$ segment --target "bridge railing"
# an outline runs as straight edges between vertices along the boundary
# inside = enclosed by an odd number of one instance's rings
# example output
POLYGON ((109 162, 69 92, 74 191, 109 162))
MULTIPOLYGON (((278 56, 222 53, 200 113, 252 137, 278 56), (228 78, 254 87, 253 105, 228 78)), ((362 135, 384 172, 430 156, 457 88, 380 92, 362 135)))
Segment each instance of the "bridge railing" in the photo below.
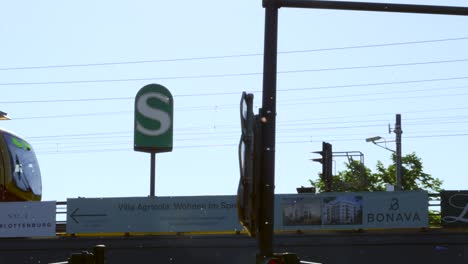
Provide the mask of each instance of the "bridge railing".
POLYGON ((440 227, 441 225, 441 200, 440 193, 430 193, 429 192, 428 197, 429 221, 429 226, 432 227, 440 227))

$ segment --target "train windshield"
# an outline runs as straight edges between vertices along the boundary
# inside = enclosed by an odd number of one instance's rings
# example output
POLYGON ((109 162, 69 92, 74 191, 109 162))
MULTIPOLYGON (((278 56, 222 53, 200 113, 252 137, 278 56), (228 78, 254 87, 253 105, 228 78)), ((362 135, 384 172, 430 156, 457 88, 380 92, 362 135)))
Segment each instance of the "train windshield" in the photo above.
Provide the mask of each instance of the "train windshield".
POLYGON ((13 135, 7 133, 3 133, 4 139, 7 144, 11 160, 12 175, 15 183, 18 188, 24 191, 32 191, 36 195, 42 195, 42 189, 41 176, 39 166, 34 152, 31 146, 25 141, 13 135))

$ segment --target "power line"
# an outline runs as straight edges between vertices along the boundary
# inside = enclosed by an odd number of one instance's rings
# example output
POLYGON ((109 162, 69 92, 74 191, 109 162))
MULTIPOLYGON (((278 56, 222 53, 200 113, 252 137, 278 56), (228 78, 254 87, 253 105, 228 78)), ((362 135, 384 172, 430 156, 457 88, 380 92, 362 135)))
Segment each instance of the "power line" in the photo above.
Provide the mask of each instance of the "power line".
MULTIPOLYGON (((105 101, 128 100, 134 100, 134 97, 110 97, 106 98, 91 98, 69 99, 59 99, 37 100, 32 100, 10 101, 6 101, 0 102, 2 104, 19 104, 42 103, 52 103, 75 102, 84 102, 101 101, 105 101)), ((238 95, 240 92, 217 92, 215 93, 207 93, 185 94, 178 94, 172 96, 174 97, 194 97, 205 96, 228 95, 238 95)))
MULTIPOLYGON (((374 86, 391 85, 424 82, 451 81, 450 80, 468 79, 468 77, 457 77, 453 78, 434 79, 418 80, 413 80, 397 82, 374 83, 354 84, 335 86, 325 86, 305 88, 300 88, 278 89, 281 92, 287 92, 301 90, 330 89, 367 86, 374 86)), ((0 104, 20 104, 43 103, 52 103, 75 102, 105 101, 128 100, 133 100, 135 97, 111 97, 107 98, 91 98, 69 99, 60 99, 38 100, 5 101, 0 101, 0 104)), ((400 93, 397 91, 392 91, 388 92, 381 92, 360 94, 344 95, 338 95, 323 97, 316 97, 310 99, 322 99, 342 97, 352 97, 361 96, 378 95, 396 93, 400 93)), ((238 92, 218 92, 216 93, 204 93, 184 94, 174 95, 174 97, 196 97, 201 96, 224 95, 235 95, 240 93, 238 92)), ((444 90, 464 88, 468 86, 453 86, 455 87, 432 88, 409 90, 405 92, 433 91, 440 90, 444 90)), ((15 118, 18 119, 32 119, 28 117, 29 118, 15 118)), ((251 91, 254 92, 262 92, 260 91, 251 91)), ((310 100, 308 99, 300 99, 303 100, 310 100)), ((105 114, 104 112, 99 114, 105 114)))
POLYGON ((457 59, 456 60, 452 60, 430 61, 422 62, 406 63, 388 64, 374 65, 362 66, 340 67, 333 68, 311 69, 299 70, 283 71, 279 71, 278 73, 291 73, 312 72, 336 71, 343 70, 356 70, 363 69, 380 68, 393 67, 410 66, 427 65, 432 64, 455 63, 460 62, 464 62, 468 61, 468 59, 457 59))
MULTIPOLYGON (((137 78, 117 79, 87 80, 61 81, 30 82, 22 82, 0 83, 0 86, 10 86, 33 85, 44 85, 67 84, 80 84, 95 83, 118 82, 146 81, 153 80, 163 80, 186 79, 216 78, 251 76, 262 75, 262 72, 251 72, 247 73, 218 74, 204 75, 180 76, 158 77, 137 78)), ((455 60, 451 60, 431 61, 408 63, 387 64, 377 65, 358 66, 342 67, 331 68, 311 69, 296 70, 278 71, 278 74, 304 73, 307 72, 324 72, 329 71, 352 70, 393 67, 412 66, 438 64, 464 62, 468 61, 468 59, 459 59, 455 60)))
POLYGON ((468 136, 468 133, 460 133, 458 134, 445 134, 433 135, 429 135, 411 136, 405 136, 405 138, 410 138, 414 139, 423 138, 445 137, 455 137, 464 136, 468 136))
MULTIPOLYGON (((130 151, 134 150, 130 148, 111 148, 109 149, 96 149, 74 150, 63 150, 53 151, 35 152, 39 155, 58 154, 77 154, 92 153, 107 152, 130 151)), ((216 144, 196 145, 174 146, 175 149, 192 149, 222 147, 234 147, 238 145, 233 143, 229 144, 216 144)), ((427 135, 408 136, 404 138, 416 139, 431 138, 459 137, 468 136, 468 133, 459 133, 457 134, 449 134, 427 135)), ((279 145, 284 144, 292 144, 307 143, 320 142, 324 140, 322 139, 318 140, 305 140, 285 141, 281 141, 277 142, 279 145)), ((334 142, 345 141, 343 142, 354 141, 362 141, 362 138, 351 138, 349 139, 326 139, 327 141, 334 142)))
POLYGON ((117 111, 115 112, 110 112, 90 113, 73 114, 61 115, 56 115, 40 116, 24 117, 20 117, 12 119, 13 120, 27 120, 46 119, 66 118, 82 117, 97 116, 109 115, 113 115, 126 114, 133 113, 133 111, 117 111))
MULTIPOLYGON (((318 98, 301 99, 289 100, 285 100, 278 106, 287 106, 285 107, 304 105, 313 102, 316 104, 343 103, 362 102, 369 101, 396 100, 402 99, 406 100, 428 98, 434 97, 434 95, 419 95, 417 96, 405 96, 395 97, 375 98, 340 100, 322 101, 318 101, 314 102, 313 100, 335 98, 335 96, 333 96, 318 98)), ((59 115, 37 116, 27 117, 18 117, 12 120, 26 120, 47 119, 68 118, 83 117, 98 116, 113 115, 130 114, 134 112, 130 110, 128 111, 102 112, 73 114, 59 115)), ((198 106, 177 108, 176 111, 194 111, 211 110, 232 109, 239 106, 236 104, 228 104, 221 107, 207 106, 198 106)), ((446 97, 468 95, 468 93, 458 93, 456 94, 449 94, 437 95, 437 97, 446 97)), ((359 95, 350 95, 349 97, 364 96, 368 96, 368 94, 363 94, 359 95)), ((336 96, 338 98, 348 97, 349 96, 336 96)), ((384 92, 379 94, 385 94, 384 92)))
MULTIPOLYGON (((86 147, 87 148, 101 146, 132 145, 132 140, 127 135, 125 140, 112 141, 104 140, 100 140, 96 139, 92 141, 80 141, 53 143, 55 142, 39 143, 35 143, 34 146, 43 145, 47 145, 52 150, 57 151, 58 149, 62 150, 69 150, 86 147)), ((309 133, 306 135, 282 135, 282 133, 278 133, 278 139, 293 138, 310 138, 310 141, 316 142, 311 138, 328 138, 333 137, 333 141, 347 141, 350 139, 340 139, 340 137, 359 136, 357 139, 362 140, 369 135, 367 133, 357 133, 333 134, 313 135, 309 133)), ((219 137, 207 136, 176 139, 176 142, 201 141, 210 141, 214 140, 219 141, 228 139, 237 141, 239 138, 239 133, 231 136, 223 136, 219 137)), ((433 137, 433 135, 413 135, 415 134, 426 133, 430 132, 435 133, 446 133, 442 135, 456 136, 465 134, 467 133, 466 129, 457 131, 451 130, 432 131, 414 132, 407 132, 410 136, 404 137, 412 138, 433 137)), ((41 151, 49 150, 41 147, 41 151)), ((385 142, 391 142, 390 140, 385 142)))
MULTIPOLYGON (((326 130, 347 129, 356 128, 381 127, 385 127, 389 121, 388 119, 377 120, 352 121, 328 122, 312 122, 296 124, 284 124, 279 123, 278 128, 278 133, 289 132, 287 133, 296 132, 305 132, 310 133, 310 130, 326 130), (333 126, 319 127, 315 127, 318 125, 331 125, 333 126), (360 125, 355 125, 359 123, 364 123, 360 125), (350 124, 352 125, 343 126, 346 124, 350 124), (303 126, 311 126, 309 127, 301 127, 303 126), (377 124, 378 121, 381 124, 377 124)), ((99 139, 101 137, 110 138, 110 135, 120 135, 123 137, 131 138, 132 131, 117 131, 113 132, 88 133, 72 134, 64 134, 44 136, 32 136, 27 139, 37 141, 52 140, 58 141, 63 139, 68 140, 72 139, 79 140, 99 139)), ((405 126, 442 124, 453 123, 457 123, 461 120, 466 120, 468 116, 443 116, 441 117, 424 117, 408 119, 405 120, 405 126), (449 121, 443 121, 445 120, 451 120, 449 121)), ((236 135, 241 133, 237 130, 203 132, 190 132, 184 133, 184 129, 176 131, 178 136, 197 136, 201 135, 205 136, 207 135, 214 136, 219 135, 234 134, 236 135)), ((227 128, 234 128, 231 126, 227 126, 227 128)))
MULTIPOLYGON (((372 114, 358 115, 352 115, 338 116, 318 117, 314 117, 314 120, 321 120, 340 119, 346 119, 360 117, 382 116, 387 116, 396 114, 393 112, 389 112, 387 113, 372 114)), ((455 107, 451 108, 439 108, 428 110, 427 109, 415 111, 404 112, 404 114, 420 113, 437 112, 445 111, 460 110, 464 110, 468 109, 468 107, 455 107)), ((294 120, 289 120, 284 122, 280 122, 285 124, 287 123, 294 122, 309 121, 311 119, 298 119, 294 120)))
POLYGON ((134 99, 134 97, 109 97, 107 98, 91 98, 71 99, 58 99, 38 100, 31 100, 11 101, 6 101, 0 102, 2 104, 21 104, 40 103, 53 103, 74 102, 80 102, 101 101, 110 101, 123 100, 127 100, 134 99))
MULTIPOLYGON (((134 111, 117 111, 115 112, 109 112, 87 113, 76 114, 58 115, 39 116, 25 117, 18 117, 13 120, 27 120, 46 119, 69 118, 81 117, 100 116, 111 115, 130 114, 134 111)), ((345 100, 331 101, 325 101, 315 102, 315 104, 332 103, 346 103, 353 102, 376 101, 386 100, 409 99, 415 99, 428 98, 435 97, 432 95, 423 95, 419 96, 408 96, 396 97, 378 98, 356 99, 345 100)), ((287 100, 286 103, 279 104, 279 106, 295 106, 307 104, 311 104, 311 101, 298 103, 297 101, 304 101, 304 99, 300 99, 298 100, 287 100)), ((193 107, 180 108, 178 111, 187 111, 206 110, 210 110, 214 108, 209 106, 197 107, 193 107)), ((446 97, 455 96, 468 95, 468 93, 460 93, 456 94, 450 94, 436 95, 439 97, 446 97)), ((231 109, 239 106, 233 104, 231 105, 226 105, 221 108, 217 108, 217 110, 222 109, 231 109)))
MULTIPOLYGON (((48 151, 63 151, 78 150, 83 148, 108 146, 112 146, 116 147, 122 145, 129 147, 133 145, 133 141, 126 139, 128 140, 110 141, 95 141, 55 143, 51 142, 47 143, 34 143, 35 149, 41 152, 48 151), (42 145, 44 147, 38 147, 38 145, 42 145)), ((361 133, 357 133, 351 134, 347 133, 343 134, 332 135, 328 134, 324 135, 284 135, 278 134, 278 139, 284 143, 284 139, 290 138, 292 139, 297 138, 308 139, 304 142, 320 142, 325 140, 336 141, 363 141, 369 134, 361 133), (349 136, 360 136, 356 138, 350 139, 349 136), (349 137, 347 138, 341 138, 343 137, 349 137)), ((231 144, 238 141, 240 135, 233 135, 228 137, 225 136, 217 138, 209 137, 205 137, 189 138, 175 141, 175 145, 177 145, 181 142, 204 142, 205 144, 210 141, 215 141, 226 142, 227 139, 231 144)), ((441 134, 445 137, 452 137, 468 135, 465 129, 460 133, 453 133, 457 131, 440 131, 443 132, 447 132, 450 134, 441 134)), ((414 135, 412 136, 406 136, 405 139, 438 137, 440 135, 414 135)), ((389 143, 394 142, 388 140, 385 142, 389 143)))
MULTIPOLYGON (((102 112, 94 113, 83 113, 77 114, 57 115, 41 116, 23 117, 18 117, 13 120, 28 120, 45 119, 68 118, 80 117, 109 115, 130 114, 134 112, 129 110, 129 111, 102 112)), ((355 99, 334 101, 320 102, 314 102, 317 103, 333 103, 354 102, 358 101, 361 102, 366 101, 370 101, 396 99, 414 99, 427 98, 434 97, 431 95, 422 95, 418 96, 412 96, 410 97, 406 96, 402 97, 380 98, 355 99)), ((294 100, 286 100, 287 103, 281 103, 280 106, 294 106, 304 104, 308 104, 312 101, 309 100, 328 98, 335 98, 333 97, 323 97, 321 98, 302 99, 294 100), (306 102, 298 103, 298 101, 303 101, 306 100, 306 102)), ((195 106, 193 107, 179 108, 176 110, 181 111, 208 110, 213 109, 213 106, 195 106)), ((233 108, 234 107, 238 107, 238 104, 226 105, 222 107, 216 107, 216 110, 233 108)), ((457 94, 450 94, 438 95, 438 97, 445 96, 454 96, 465 95, 468 93, 461 93, 457 94)), ((440 109, 434 111, 452 110, 456 110, 465 109, 467 108, 448 108, 446 109, 440 109)), ((428 89, 427 90, 451 89, 454 88, 463 88, 467 86, 461 86, 459 87, 428 89)), ((351 95, 350 97, 362 96, 363 95, 369 95, 367 94, 362 94, 360 95, 351 95)), ((347 97, 345 96, 335 96, 338 97, 347 97)), ((426 112, 429 110, 424 110, 422 111, 426 112)), ((376 93, 379 94, 386 94, 384 93, 376 93)), ((418 90, 421 91, 427 91, 425 90, 418 90)), ((329 119, 328 117, 325 119, 329 119)))
MULTIPOLYGON (((358 97, 367 96, 380 95, 395 94, 399 94, 403 93, 399 90, 400 91, 387 91, 383 92, 361 93, 356 93, 344 95, 337 95, 335 94, 330 96, 326 96, 307 98, 295 99, 295 101, 307 101, 311 100, 328 99, 342 98, 353 97, 358 97)), ((452 87, 443 87, 431 88, 417 89, 411 90, 405 89, 404 92, 407 93, 422 92, 446 90, 451 90, 463 88, 468 88, 468 86, 456 86, 452 87)))
POLYGON ((121 131, 117 132, 106 132, 90 133, 72 134, 65 134, 49 136, 32 136, 27 138, 30 139, 49 138, 53 138, 55 139, 63 137, 75 137, 80 136, 78 137, 85 136, 103 136, 110 135, 123 134, 130 133, 130 131, 121 131))
MULTIPOLYGON (((313 122, 303 122, 299 121, 299 123, 290 123, 284 124, 279 122, 278 127, 302 126, 309 125, 318 125, 341 124, 347 124, 368 123, 384 122, 386 123, 390 122, 390 119, 383 119, 363 120, 359 120, 341 121, 339 122, 333 121, 317 122, 316 123, 315 118, 313 122)), ((417 121, 415 122, 425 121, 429 121, 434 122, 438 120, 452 120, 454 119, 459 120, 463 120, 468 119, 468 115, 462 115, 460 116, 448 116, 434 117, 436 116, 426 117, 406 118, 404 123, 409 122, 410 122, 417 121)), ((411 123, 414 124, 418 124, 416 123, 411 123)))
MULTIPOLYGON (((74 64, 52 65, 33 66, 11 67, 0 68, 0 71, 24 70, 43 69, 65 68, 82 67, 88 67, 105 66, 120 65, 143 64, 150 63, 173 62, 186 61, 205 60, 220 59, 235 58, 248 57, 263 56, 263 53, 246 53, 248 54, 226 55, 215 56, 193 57, 184 58, 162 59, 144 60, 128 61, 112 62, 94 63, 74 64)), ((318 52, 354 49, 384 47, 405 45, 424 44, 430 43, 454 41, 467 40, 468 37, 460 37, 456 38, 451 38, 428 40, 416 41, 400 42, 377 44, 359 45, 339 47, 299 50, 277 52, 279 54, 284 54, 305 53, 318 52)))
MULTIPOLYGON (((420 95, 418 96, 405 96, 395 97, 375 98, 357 99, 341 100, 323 101, 313 102, 316 104, 343 103, 360 102, 368 101, 397 100, 403 99, 404 100, 412 99, 431 98, 431 97, 435 98, 435 96, 433 95, 420 95)), ((306 104, 307 105, 311 103, 310 101, 308 102, 302 102, 298 103, 291 100, 290 103, 281 104, 284 106, 297 106, 306 104)), ((468 93, 459 93, 457 94, 449 94, 437 95, 437 97, 461 96, 468 95, 468 93)))
POLYGON ((463 76, 459 77, 437 78, 431 79, 411 80, 405 81, 383 82, 372 83, 354 84, 341 85, 325 86, 310 87, 298 88, 278 89, 278 91, 297 91, 312 90, 331 89, 348 88, 355 87, 378 86, 388 85, 407 84, 417 83, 432 82, 444 81, 463 80, 468 79, 468 76, 463 76))

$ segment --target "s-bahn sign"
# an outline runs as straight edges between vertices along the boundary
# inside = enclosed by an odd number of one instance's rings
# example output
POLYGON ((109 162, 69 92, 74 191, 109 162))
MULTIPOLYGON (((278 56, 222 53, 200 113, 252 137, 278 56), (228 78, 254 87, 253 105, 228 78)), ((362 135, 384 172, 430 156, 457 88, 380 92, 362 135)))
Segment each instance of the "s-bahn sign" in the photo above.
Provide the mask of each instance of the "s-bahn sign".
POLYGON ((154 84, 149 84, 140 89, 136 96, 135 101, 134 137, 134 150, 137 151, 157 153, 160 152, 168 152, 172 151, 173 143, 173 98, 169 90, 162 85, 154 84))

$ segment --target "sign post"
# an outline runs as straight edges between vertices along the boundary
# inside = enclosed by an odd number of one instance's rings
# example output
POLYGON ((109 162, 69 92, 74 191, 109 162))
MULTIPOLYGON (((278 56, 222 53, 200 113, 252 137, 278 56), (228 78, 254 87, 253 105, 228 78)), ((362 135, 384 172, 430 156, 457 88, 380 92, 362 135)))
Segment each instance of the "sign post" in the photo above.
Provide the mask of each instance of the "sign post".
POLYGON ((134 140, 134 151, 147 152, 151 154, 150 189, 150 196, 155 196, 155 173, 156 153, 165 152, 171 152, 173 145, 173 99, 172 95, 168 89, 161 85, 155 84, 149 84, 140 89, 135 98, 134 140))

